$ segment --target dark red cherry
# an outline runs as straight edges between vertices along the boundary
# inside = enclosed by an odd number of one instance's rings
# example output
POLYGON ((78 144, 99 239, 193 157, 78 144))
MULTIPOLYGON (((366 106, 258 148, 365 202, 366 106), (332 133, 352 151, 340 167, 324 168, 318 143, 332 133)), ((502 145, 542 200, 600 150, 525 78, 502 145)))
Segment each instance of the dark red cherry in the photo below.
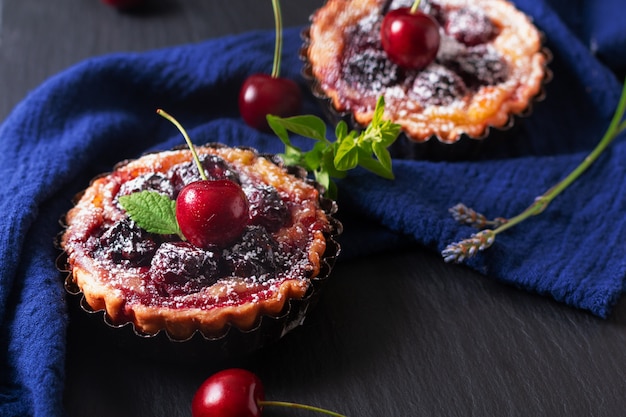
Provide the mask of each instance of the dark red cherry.
POLYGON ((240 114, 246 123, 250 126, 262 131, 271 131, 267 123, 266 116, 270 114, 281 117, 288 117, 298 115, 302 106, 302 93, 300 88, 297 83, 288 78, 276 77, 266 74, 254 74, 247 78, 241 88, 238 101, 240 114))
POLYGON ((440 42, 439 24, 430 16, 420 11, 411 12, 409 7, 394 9, 386 14, 381 25, 381 40, 383 48, 391 61, 406 69, 422 69, 429 65, 436 57, 440 42))
POLYGON ((221 371, 206 379, 197 390, 192 401, 192 417, 261 417, 262 407, 260 402, 265 400, 264 388, 261 381, 256 375, 244 369, 235 368, 221 371))
POLYGON ((186 185, 179 194, 176 200, 176 217, 183 235, 192 244, 205 249, 215 246, 223 247, 231 243, 241 235, 248 222, 249 214, 249 205, 245 194, 239 185, 229 180, 200 180, 186 185))
POLYGON ((345 416, 322 408, 295 403, 280 401, 266 401, 264 390, 261 380, 254 373, 238 368, 231 368, 219 372, 206 379, 197 390, 192 400, 192 417, 261 417, 264 406, 277 406, 302 409, 321 413, 335 417, 347 417, 345 416))

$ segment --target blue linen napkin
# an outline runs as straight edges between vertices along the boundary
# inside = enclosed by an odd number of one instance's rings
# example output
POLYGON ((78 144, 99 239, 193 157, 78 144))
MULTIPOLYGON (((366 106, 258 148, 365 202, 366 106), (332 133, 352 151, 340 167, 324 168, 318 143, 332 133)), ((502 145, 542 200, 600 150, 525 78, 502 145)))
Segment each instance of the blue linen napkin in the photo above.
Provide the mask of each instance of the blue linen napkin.
MULTIPOLYGON (((256 32, 144 53, 113 54, 86 60, 49 79, 23 100, 0 127, 0 226, 5 231, 0 237, 0 416, 63 416, 62 400, 67 317, 61 276, 55 268, 54 236, 61 230, 57 220, 70 206, 70 199, 96 174, 110 170, 114 162, 150 151, 182 144, 179 133, 154 111, 162 107, 184 123, 195 143, 217 141, 232 145, 249 145, 271 153, 284 149, 276 138, 245 126, 237 114, 237 92, 244 78, 253 72, 270 72, 273 48, 273 32, 256 32)), ((358 170, 340 183, 340 208, 347 227, 342 239, 345 259, 390 249, 410 240, 440 252, 447 244, 469 236, 471 228, 457 224, 446 210, 460 201, 492 217, 515 215, 577 165, 602 136, 617 103, 626 62, 626 38, 621 26, 625 13, 618 1, 516 0, 518 7, 533 17, 553 53, 554 80, 547 86, 547 99, 535 106, 532 116, 521 121, 511 133, 511 142, 519 144, 506 155, 486 153, 484 160, 469 162, 394 161, 396 181, 387 181, 358 170)), ((623 134, 588 172, 542 214, 497 237, 496 245, 468 262, 469 266, 488 276, 607 318, 624 288, 626 250, 621 238, 626 235, 626 145, 623 134)), ((300 27, 285 31, 283 75, 302 82, 298 56, 300 27)), ((308 96, 304 112, 321 114, 317 103, 308 96)))

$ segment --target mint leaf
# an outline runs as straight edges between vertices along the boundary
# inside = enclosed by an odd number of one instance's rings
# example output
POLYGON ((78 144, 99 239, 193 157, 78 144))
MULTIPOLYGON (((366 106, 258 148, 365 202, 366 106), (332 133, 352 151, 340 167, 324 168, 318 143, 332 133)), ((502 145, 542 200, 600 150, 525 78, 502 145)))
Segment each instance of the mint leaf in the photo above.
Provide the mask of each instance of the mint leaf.
POLYGON ((381 142, 377 142, 371 145, 374 153, 382 166, 391 173, 392 167, 392 159, 389 151, 381 142))
POLYGON ((371 127, 380 125, 383 121, 384 105, 384 98, 382 95, 377 101, 377 102, 370 126, 371 127))
POLYGON ((315 180, 325 188, 328 189, 330 186, 331 181, 330 178, 328 171, 316 171, 315 174, 315 180))
POLYGON ((294 148, 289 138, 289 134, 287 130, 284 125, 283 119, 276 116, 271 115, 267 115, 266 118, 269 126, 283 143, 289 148, 294 148))
POLYGON ((317 142, 309 152, 303 153, 305 163, 304 167, 309 171, 315 171, 319 170, 323 163, 324 155, 326 151, 327 147, 323 142, 317 142))
POLYGON ((346 171, 352 169, 358 165, 358 151, 356 142, 354 139, 353 135, 348 135, 340 142, 338 147, 333 161, 335 167, 339 170, 346 171))
POLYGON ((146 190, 119 197, 119 202, 131 219, 140 227, 151 233, 164 234, 176 234, 183 237, 177 222, 175 212, 175 201, 164 195, 154 191, 146 190))
POLYGON ((305 154, 300 150, 296 147, 285 145, 285 152, 282 156, 283 160, 287 165, 296 166, 304 166, 306 162, 305 161, 305 154))
POLYGON ((326 142, 326 125, 323 120, 315 116, 310 115, 296 116, 286 118, 282 118, 268 114, 267 119, 269 125, 280 138, 284 141, 285 130, 291 131, 291 132, 302 136, 321 141, 326 142))
POLYGON ((335 131, 335 136, 337 139, 339 141, 348 135, 348 128, 347 124, 344 120, 340 120, 337 125, 335 131))
POLYGON ((388 147, 395 142, 401 131, 401 126, 390 121, 385 121, 382 125, 380 129, 380 135, 381 137, 380 144, 386 147, 388 147))
POLYGON ((368 154, 360 153, 359 164, 362 167, 376 174, 381 177, 388 179, 393 179, 394 175, 391 169, 385 166, 378 160, 372 157, 368 154))

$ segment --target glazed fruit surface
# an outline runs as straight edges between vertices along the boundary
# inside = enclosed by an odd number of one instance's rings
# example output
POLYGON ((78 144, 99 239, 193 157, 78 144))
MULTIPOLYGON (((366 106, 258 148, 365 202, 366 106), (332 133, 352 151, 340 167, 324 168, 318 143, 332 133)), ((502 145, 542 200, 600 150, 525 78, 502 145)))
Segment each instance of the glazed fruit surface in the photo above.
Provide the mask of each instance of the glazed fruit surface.
POLYGON ((179 320, 175 318, 152 319, 141 316, 151 310, 159 316, 166 310, 178 310, 184 315, 203 311, 208 325, 218 328, 226 322, 240 320, 243 327, 250 326, 257 316, 250 314, 238 320, 235 308, 258 310, 268 313, 278 313, 288 297, 302 297, 307 291, 311 279, 319 273, 321 258, 325 250, 325 236, 330 230, 329 220, 319 204, 319 190, 306 181, 286 173, 283 168, 249 150, 221 147, 198 147, 198 152, 208 178, 212 180, 229 180, 239 185, 247 197, 249 221, 239 236, 226 246, 198 247, 173 235, 161 235, 147 232, 136 225, 118 203, 118 197, 145 190, 151 190, 175 199, 185 186, 200 179, 199 172, 191 161, 191 153, 186 150, 162 152, 121 164, 111 173, 95 180, 67 216, 67 228, 62 239, 62 246, 68 256, 68 266, 91 307, 95 309, 105 309, 114 322, 137 321, 142 331, 153 332, 162 320, 179 320))
POLYGON ((425 140, 434 135, 445 142, 453 142, 464 132, 475 138, 481 136, 488 126, 504 126, 510 115, 523 111, 528 105, 530 99, 540 92, 546 57, 541 51, 540 34, 528 19, 508 2, 501 0, 422 0, 420 8, 439 24, 441 41, 434 62, 421 69, 408 69, 393 62, 383 48, 380 35, 382 22, 386 14, 412 4, 410 0, 355 0, 346 8, 343 0, 331 0, 313 15, 307 57, 314 78, 325 96, 331 99, 333 107, 340 113, 351 113, 359 124, 365 125, 369 122, 376 100, 381 95, 385 97, 387 117, 400 124, 410 137, 418 141, 425 140), (333 31, 331 24, 341 28, 333 31))

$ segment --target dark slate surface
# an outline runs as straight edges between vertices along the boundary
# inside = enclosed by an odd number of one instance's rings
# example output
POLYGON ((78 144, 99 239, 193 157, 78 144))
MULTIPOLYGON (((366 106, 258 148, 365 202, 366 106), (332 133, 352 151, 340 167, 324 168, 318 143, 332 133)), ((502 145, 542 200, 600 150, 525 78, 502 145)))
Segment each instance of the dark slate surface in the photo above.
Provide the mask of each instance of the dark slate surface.
MULTIPOLYGON (((460 266, 445 265, 439 256, 415 246, 399 252, 339 264, 316 309, 305 324, 278 343, 247 357, 219 360, 209 357, 191 360, 164 360, 126 348, 73 307, 68 342, 66 401, 69 416, 189 416, 192 393, 211 372, 229 366, 242 366, 257 372, 265 382, 267 398, 313 404, 354 416, 619 416, 626 407, 626 305, 622 301, 607 321, 492 281, 460 266)), ((32 89, 52 75, 88 57, 116 51, 139 51, 197 41, 227 34, 274 27, 270 1, 246 0, 213 1, 201 0, 155 0, 150 12, 129 14, 116 12, 95 0, 18 1, 0 0, 0 119, 4 119, 11 109, 32 89)), ((322 0, 283 1, 283 12, 286 26, 303 25, 322 0)), ((309 415, 287 410, 267 409, 266 416, 309 415)))

